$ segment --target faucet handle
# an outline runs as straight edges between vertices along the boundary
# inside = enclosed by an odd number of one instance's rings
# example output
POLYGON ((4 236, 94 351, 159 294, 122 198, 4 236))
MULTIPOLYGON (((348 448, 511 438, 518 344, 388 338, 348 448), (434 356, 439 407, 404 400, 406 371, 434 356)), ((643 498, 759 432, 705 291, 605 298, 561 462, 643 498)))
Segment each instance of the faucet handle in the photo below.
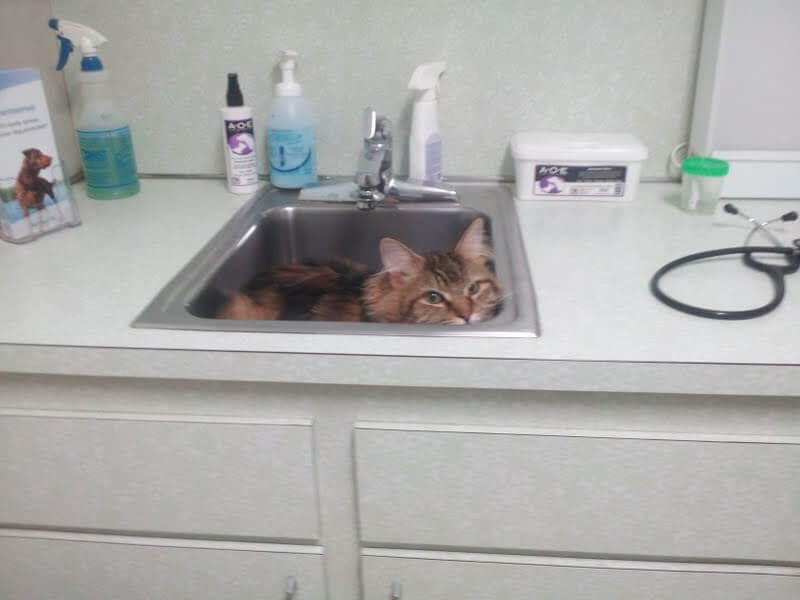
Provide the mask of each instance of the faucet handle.
POLYGON ((366 107, 363 112, 362 129, 362 134, 365 141, 372 141, 378 139, 389 139, 391 136, 391 121, 386 117, 379 115, 376 110, 371 107, 366 107))
POLYGON ((363 114, 363 119, 362 134, 364 139, 367 140, 374 138, 376 132, 377 118, 377 112, 371 107, 365 107, 363 114))

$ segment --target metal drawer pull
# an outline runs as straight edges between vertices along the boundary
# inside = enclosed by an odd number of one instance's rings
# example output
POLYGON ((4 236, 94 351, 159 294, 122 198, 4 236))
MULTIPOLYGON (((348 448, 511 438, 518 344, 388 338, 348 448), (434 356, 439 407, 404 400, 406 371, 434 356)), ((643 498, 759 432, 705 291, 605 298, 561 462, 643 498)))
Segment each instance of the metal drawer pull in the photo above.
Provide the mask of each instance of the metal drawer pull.
POLYGON ((294 600, 297 590, 297 582, 294 576, 288 576, 286 580, 286 585, 285 600, 294 600))
POLYGON ((390 596, 390 600, 401 600, 402 594, 402 584, 396 582, 392 582, 391 587, 390 596))

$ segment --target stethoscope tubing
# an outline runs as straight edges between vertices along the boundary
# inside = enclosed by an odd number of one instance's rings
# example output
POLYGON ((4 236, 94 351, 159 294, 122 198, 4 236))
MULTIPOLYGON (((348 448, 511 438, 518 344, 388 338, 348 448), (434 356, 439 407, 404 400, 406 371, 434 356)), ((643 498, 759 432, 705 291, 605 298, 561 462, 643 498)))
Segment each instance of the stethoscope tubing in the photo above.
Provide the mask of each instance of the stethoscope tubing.
POLYGON ((798 248, 778 246, 738 246, 694 253, 669 262, 656 271, 650 281, 650 289, 653 295, 668 306, 683 312, 701 317, 728 320, 740 320, 754 318, 768 313, 775 309, 783 300, 785 293, 784 275, 796 272, 800 266, 800 252, 798 248), (774 295, 771 301, 756 308, 744 310, 720 310, 692 305, 681 302, 664 293, 660 287, 660 280, 665 274, 682 265, 705 259, 742 253, 745 264, 766 274, 773 283, 774 295), (754 253, 782 254, 789 260, 789 265, 774 265, 761 262, 751 258, 754 253))

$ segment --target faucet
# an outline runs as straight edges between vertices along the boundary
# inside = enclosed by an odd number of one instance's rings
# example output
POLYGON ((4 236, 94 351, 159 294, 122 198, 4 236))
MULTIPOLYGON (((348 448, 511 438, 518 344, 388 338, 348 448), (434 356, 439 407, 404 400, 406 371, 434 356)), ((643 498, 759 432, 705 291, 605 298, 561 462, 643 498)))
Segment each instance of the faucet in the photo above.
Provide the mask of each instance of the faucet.
POLYGON ((450 187, 440 184, 436 185, 414 180, 400 180, 392 173, 392 126, 389 118, 379 115, 371 106, 364 109, 362 133, 364 144, 359 156, 357 171, 354 180, 359 189, 352 194, 360 210, 370 210, 389 197, 402 201, 442 201, 457 202, 456 191, 450 187))

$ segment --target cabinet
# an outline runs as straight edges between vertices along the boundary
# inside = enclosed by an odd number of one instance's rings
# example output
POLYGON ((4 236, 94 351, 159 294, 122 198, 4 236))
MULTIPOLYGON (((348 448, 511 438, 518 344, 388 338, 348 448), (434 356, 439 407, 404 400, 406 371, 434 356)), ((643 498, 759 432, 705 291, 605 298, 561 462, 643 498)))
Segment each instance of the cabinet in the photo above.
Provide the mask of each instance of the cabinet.
POLYGON ((483 555, 465 555, 457 553, 395 552, 395 556, 365 555, 363 559, 364 600, 386 600, 393 581, 402 584, 402 600, 704 600, 796 600, 800 595, 800 570, 773 568, 767 573, 755 573, 744 567, 663 563, 625 563, 620 561, 548 559, 538 557, 483 555))
POLYGON ((320 548, 170 539, 91 535, 72 536, 65 534, 7 530, 0 533, 0 598, 11 600, 39 600, 64 599, 97 600, 139 598, 150 600, 218 600, 224 598, 240 600, 319 600, 325 599, 323 560, 320 548), (292 597, 286 595, 286 579, 294 576, 298 592, 292 597))
POLYGON ((458 390, 12 376, 0 375, 0 599, 164 598, 285 600, 286 577, 297 577, 297 600, 387 600, 392 580, 404 585, 403 600, 644 600, 764 600, 800 599, 800 532, 798 528, 800 409, 797 399, 748 399, 458 390))
POLYGON ((356 454, 360 524, 363 542, 371 546, 489 549, 493 551, 665 557, 761 562, 800 561, 800 477, 800 444, 677 436, 615 433, 549 433, 524 430, 361 423, 356 430, 356 454))
POLYGON ((313 541, 319 539, 319 517, 313 465, 311 421, 271 421, 260 419, 180 416, 157 414, 82 413, 58 411, 23 412, 7 410, 0 412, 0 482, 5 491, 0 506, 0 523, 26 527, 143 532, 170 535, 246 537, 250 539, 313 541))
POLYGON ((792 437, 774 441, 749 436, 549 430, 498 427, 362 422, 355 427, 355 452, 365 600, 386 599, 393 581, 403 585, 402 600, 494 600, 499 598, 549 600, 794 600, 800 596, 800 568, 769 564, 800 561, 799 525, 795 516, 800 496, 800 445, 792 437))

